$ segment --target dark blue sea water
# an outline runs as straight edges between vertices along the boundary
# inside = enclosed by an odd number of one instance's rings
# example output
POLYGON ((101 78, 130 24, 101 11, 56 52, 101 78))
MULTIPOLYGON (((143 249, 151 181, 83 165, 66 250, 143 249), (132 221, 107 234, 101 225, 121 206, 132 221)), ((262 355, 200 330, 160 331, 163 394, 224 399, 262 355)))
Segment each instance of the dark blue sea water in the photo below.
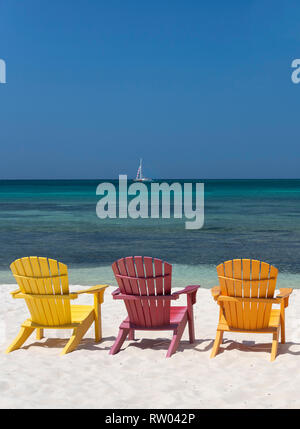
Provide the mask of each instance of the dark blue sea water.
POLYGON ((292 281, 293 287, 297 287, 300 276, 300 180, 203 180, 205 187, 205 224, 201 230, 185 230, 184 225, 185 219, 113 219, 100 220, 96 215, 96 205, 99 198, 96 194, 97 180, 59 181, 52 181, 0 181, 0 281, 12 283, 13 279, 9 271, 9 265, 14 259, 25 256, 45 256, 60 260, 68 265, 72 283, 87 284, 102 281, 112 281, 110 266, 114 260, 124 256, 135 255, 154 256, 166 260, 175 266, 174 275, 179 283, 186 279, 209 287, 217 280, 214 267, 222 261, 234 258, 255 258, 274 264, 285 277, 285 282, 292 281))

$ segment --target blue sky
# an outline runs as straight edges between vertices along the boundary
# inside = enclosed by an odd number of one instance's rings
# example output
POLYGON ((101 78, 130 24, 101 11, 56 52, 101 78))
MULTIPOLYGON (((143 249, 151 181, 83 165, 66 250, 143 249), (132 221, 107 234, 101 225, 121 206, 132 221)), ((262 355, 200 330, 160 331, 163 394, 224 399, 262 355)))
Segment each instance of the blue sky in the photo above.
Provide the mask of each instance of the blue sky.
POLYGON ((0 178, 116 178, 119 173, 135 176, 140 156, 144 158, 144 174, 151 177, 172 178, 300 178, 300 86, 291 82, 291 61, 300 57, 300 4, 295 1, 256 1, 142 0, 5 0, 0 0, 0 57, 7 63, 7 85, 0 84, 0 178))

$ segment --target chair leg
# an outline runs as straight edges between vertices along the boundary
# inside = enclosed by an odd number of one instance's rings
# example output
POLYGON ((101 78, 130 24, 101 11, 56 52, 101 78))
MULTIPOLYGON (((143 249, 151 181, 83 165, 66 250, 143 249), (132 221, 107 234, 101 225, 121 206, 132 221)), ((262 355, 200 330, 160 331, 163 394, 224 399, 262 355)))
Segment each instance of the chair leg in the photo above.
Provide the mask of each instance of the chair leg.
POLYGON ((188 321, 189 335, 189 339, 191 344, 194 343, 195 339, 194 321, 194 320, 195 319, 189 319, 188 321))
POLYGON ((90 318, 88 318, 78 327, 74 329, 72 335, 70 339, 64 348, 61 353, 61 355, 64 355, 71 352, 76 349, 76 348, 79 344, 81 340, 92 324, 94 320, 94 317, 90 318))
POLYGON ((100 342, 102 339, 102 333, 101 318, 97 319, 99 320, 95 320, 95 342, 100 342))
POLYGON ((36 339, 38 340, 42 340, 40 339, 44 338, 44 330, 40 328, 37 328, 36 331, 36 339))
POLYGON ((194 320, 194 316, 192 300, 190 295, 187 296, 188 306, 188 319, 189 337, 190 343, 194 343, 195 339, 194 320))
POLYGON ((135 331, 132 329, 129 330, 128 339, 130 340, 134 340, 135 338, 135 331))
POLYGON ((35 328, 27 327, 21 327, 21 328, 19 333, 10 346, 6 349, 6 353, 9 353, 20 348, 24 343, 30 335, 31 335, 35 328))
POLYGON ((182 336, 185 328, 186 327, 187 319, 184 319, 174 332, 173 337, 166 356, 168 358, 172 356, 176 351, 182 336))
POLYGON ((101 299, 100 294, 95 294, 94 297, 94 301, 95 321, 95 342, 100 342, 102 338, 102 331, 101 312, 101 299))
POLYGON ((281 320, 281 344, 285 344, 285 321, 283 320, 281 320))
POLYGON ((210 357, 210 358, 214 358, 217 354, 219 349, 220 344, 221 344, 223 339, 223 335, 224 331, 217 331, 216 336, 212 350, 210 357))
POLYGON ((277 331, 273 333, 273 338, 271 354, 271 361, 274 361, 276 357, 278 346, 279 330, 277 330, 277 331))
POLYGON ((130 331, 129 329, 121 328, 120 328, 118 336, 115 342, 111 348, 109 354, 112 355, 118 353, 124 342, 126 338, 130 331))

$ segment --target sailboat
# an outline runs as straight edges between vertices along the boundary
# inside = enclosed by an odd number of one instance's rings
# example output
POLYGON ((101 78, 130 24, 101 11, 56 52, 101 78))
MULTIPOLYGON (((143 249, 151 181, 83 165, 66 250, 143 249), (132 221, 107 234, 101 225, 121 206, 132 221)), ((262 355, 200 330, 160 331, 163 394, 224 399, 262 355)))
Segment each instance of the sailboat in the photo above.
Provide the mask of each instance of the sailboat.
POLYGON ((134 181, 141 182, 151 182, 152 180, 152 179, 144 177, 143 178, 142 169, 142 159, 140 159, 140 162, 139 167, 137 171, 137 175, 135 179, 134 180, 134 181))

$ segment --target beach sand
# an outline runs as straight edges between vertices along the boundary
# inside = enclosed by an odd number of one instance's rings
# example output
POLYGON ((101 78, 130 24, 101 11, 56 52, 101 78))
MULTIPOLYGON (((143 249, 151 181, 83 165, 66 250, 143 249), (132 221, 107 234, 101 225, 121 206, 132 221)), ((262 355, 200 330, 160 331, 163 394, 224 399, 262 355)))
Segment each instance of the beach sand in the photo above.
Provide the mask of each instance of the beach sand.
MULTIPOLYGON (((113 301, 111 295, 112 288, 107 289, 102 309, 103 331, 103 341, 97 344, 93 343, 93 332, 91 328, 76 351, 64 356, 58 356, 71 331, 44 331, 47 337, 40 341, 36 340, 33 333, 22 348, 7 355, 3 352, 17 334, 21 323, 29 316, 24 300, 13 300, 9 292, 16 289, 17 285, 0 285, 0 408, 283 408, 300 408, 299 392, 300 388, 300 289, 293 292, 286 313, 286 345, 279 345, 277 359, 270 363, 271 335, 225 333, 221 351, 214 360, 209 358, 216 331, 218 316, 218 306, 207 289, 199 289, 195 311, 196 343, 191 345, 188 341, 187 329, 176 354, 169 359, 165 358, 171 336, 171 332, 137 332, 137 341, 127 341, 119 353, 112 357, 108 353, 118 331, 119 324, 126 315, 124 304, 120 301, 113 301)), ((77 303, 92 304, 92 296, 81 296, 77 303)), ((186 299, 183 295, 175 305, 183 305, 186 299)), ((70 290, 75 291, 83 287, 71 285, 70 290)))

